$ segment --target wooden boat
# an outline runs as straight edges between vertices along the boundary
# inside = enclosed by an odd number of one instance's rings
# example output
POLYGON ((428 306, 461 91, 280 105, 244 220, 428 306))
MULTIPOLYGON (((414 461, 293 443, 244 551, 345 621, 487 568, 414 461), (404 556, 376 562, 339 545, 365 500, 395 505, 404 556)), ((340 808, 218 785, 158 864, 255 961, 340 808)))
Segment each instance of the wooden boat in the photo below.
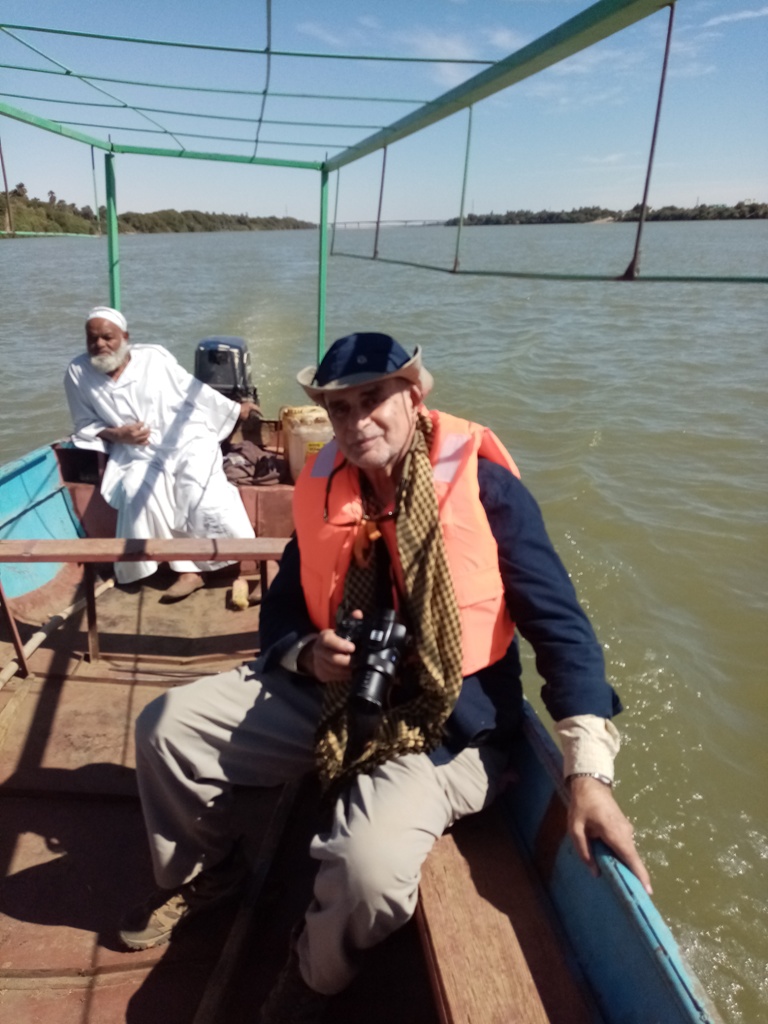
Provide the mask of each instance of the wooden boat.
MULTIPOLYGON (((190 928, 167 948, 133 955, 121 951, 115 933, 121 911, 152 884, 133 773, 132 722, 144 705, 162 690, 253 658, 257 650, 259 596, 292 528, 289 483, 240 489, 259 536, 249 541, 122 541, 114 539, 114 517, 98 491, 99 466, 93 454, 60 443, 40 449, 0 470, 3 517, 0 527, 0 574, 4 619, 1 637, 0 749, 3 885, 0 898, 1 1002, 8 1019, 100 1022, 174 1020, 196 1022, 238 1020, 268 989, 292 923, 308 897, 311 875, 305 844, 324 811, 312 787, 243 798, 244 833, 254 869, 250 886, 235 912, 190 928), (252 595, 247 609, 232 609, 232 573, 177 605, 159 604, 164 582, 124 588, 111 587, 110 564, 119 558, 212 556, 235 558, 252 595)), ((509 787, 491 811, 463 822, 440 841, 425 867, 417 922, 373 957, 372 972, 339 1001, 337 1020, 378 1019, 366 1005, 377 989, 380 1020, 496 1022, 701 1022, 718 1020, 652 902, 631 874, 602 850, 600 879, 593 879, 577 859, 565 834, 566 800, 558 752, 529 707, 524 731, 514 752, 509 787)), ((264 424, 273 444, 280 439, 275 424, 264 424)))
MULTIPOLYGON (((114 539, 114 515, 99 496, 100 459, 64 441, 41 448, 0 469, 0 792, 2 884, 0 895, 0 1008, 14 1024, 53 1020, 60 1024, 251 1022, 282 961, 290 928, 306 904, 312 881, 306 839, 322 822, 324 807, 311 783, 270 793, 240 795, 239 814, 252 874, 239 902, 186 927, 168 947, 132 955, 120 950, 115 933, 121 913, 152 885, 133 769, 132 724, 142 707, 164 689, 240 663, 258 651, 258 604, 292 527, 289 483, 240 489, 258 536, 250 541, 122 541, 114 539), (160 604, 162 577, 142 587, 111 587, 113 561, 135 558, 211 557, 235 559, 250 596, 246 607, 232 608, 233 577, 227 575, 176 606, 160 604)), ((416 920, 375 951, 358 982, 334 1002, 334 1021, 497 1024, 694 1024, 719 1020, 648 895, 606 850, 597 851, 602 875, 594 880, 574 854, 565 830, 567 795, 561 781, 560 755, 531 709, 512 756, 509 786, 490 811, 464 821, 440 840, 425 865, 416 920)), ((323 346, 328 173, 395 141, 660 8, 656 0, 602 0, 570 23, 361 145, 312 168, 322 176, 317 354, 323 346)), ((0 112, 105 148, 112 303, 120 306, 112 153, 151 150, 103 143, 0 103, 0 112)), ((278 424, 264 421, 257 441, 279 450, 278 424)))

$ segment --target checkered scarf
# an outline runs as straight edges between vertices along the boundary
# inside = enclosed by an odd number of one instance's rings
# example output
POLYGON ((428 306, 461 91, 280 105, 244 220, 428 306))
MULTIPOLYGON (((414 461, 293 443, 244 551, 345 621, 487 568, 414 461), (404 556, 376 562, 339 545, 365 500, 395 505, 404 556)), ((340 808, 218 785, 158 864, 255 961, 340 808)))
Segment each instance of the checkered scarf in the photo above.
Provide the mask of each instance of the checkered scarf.
MULTIPOLYGON (((361 749, 353 749, 350 739, 349 685, 343 682, 324 685, 324 701, 316 739, 316 759, 322 784, 335 788, 360 772, 370 772, 386 761, 405 754, 433 750, 441 743, 444 725, 457 700, 462 683, 462 655, 460 618, 444 546, 429 454, 433 428, 430 418, 419 412, 413 442, 405 460, 396 510, 396 541, 404 582, 401 604, 401 614, 412 635, 413 647, 400 666, 399 682, 408 697, 382 712, 369 741, 361 749)), ((360 608, 367 617, 375 611, 377 569, 376 558, 386 556, 375 524, 365 519, 360 525, 353 558, 345 582, 341 614, 360 608)))

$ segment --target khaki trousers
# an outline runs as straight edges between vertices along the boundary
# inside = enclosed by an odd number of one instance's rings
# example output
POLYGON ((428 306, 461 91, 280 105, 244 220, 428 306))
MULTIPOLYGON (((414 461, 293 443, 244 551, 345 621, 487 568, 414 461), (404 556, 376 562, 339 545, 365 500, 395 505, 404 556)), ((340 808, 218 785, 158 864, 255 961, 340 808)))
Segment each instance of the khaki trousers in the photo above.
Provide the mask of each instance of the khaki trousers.
MULTIPOLYGON (((321 705, 322 685, 279 669, 264 672, 262 660, 169 691, 146 707, 137 720, 136 736, 138 780, 157 884, 174 889, 220 861, 231 849, 232 788, 236 786, 277 786, 314 770, 314 736, 321 705)), ((375 945, 409 920, 415 910, 421 866, 437 838, 460 817, 478 811, 494 798, 506 759, 491 748, 467 748, 446 765, 435 765, 426 754, 412 754, 392 760, 369 775, 361 775, 336 802, 330 831, 313 838, 309 852, 319 863, 313 897, 297 947, 302 976, 314 990, 330 995, 343 990, 356 974, 360 952, 375 945)))

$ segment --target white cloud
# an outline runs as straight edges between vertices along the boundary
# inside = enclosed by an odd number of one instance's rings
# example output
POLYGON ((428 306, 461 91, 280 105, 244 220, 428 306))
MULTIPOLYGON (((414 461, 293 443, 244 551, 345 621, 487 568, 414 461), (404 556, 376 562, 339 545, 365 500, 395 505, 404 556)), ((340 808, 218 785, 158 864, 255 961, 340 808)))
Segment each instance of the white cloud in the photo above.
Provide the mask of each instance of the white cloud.
POLYGON ((520 49, 528 40, 519 33, 503 27, 485 30, 483 33, 488 43, 492 48, 501 50, 506 56, 520 49))
POLYGON ((704 23, 704 27, 711 27, 727 23, 762 17, 768 17, 768 5, 756 10, 745 10, 728 14, 721 15, 713 18, 704 23))
POLYGON ((573 89, 563 82, 551 79, 549 81, 541 80, 537 82, 531 81, 526 83, 524 95, 528 98, 544 101, 550 109, 561 112, 579 110, 587 110, 597 107, 614 107, 623 105, 626 101, 626 92, 621 86, 611 86, 573 89))
POLYGON ((297 26, 298 31, 303 34, 326 44, 330 46, 339 47, 343 46, 343 40, 338 36, 328 31, 325 27, 314 22, 303 22, 297 26))
MULTIPOLYGON (((397 35, 396 41, 416 56, 426 58, 444 58, 460 60, 478 59, 477 53, 467 36, 455 33, 450 34, 424 30, 416 30, 412 33, 397 35)), ((481 70, 481 66, 465 65, 445 64, 434 64, 431 77, 441 85, 449 88, 457 85, 481 70)))
POLYGON ((602 46, 581 51, 562 61, 552 67, 551 72, 557 75, 583 75, 604 72, 624 71, 643 63, 647 60, 647 55, 640 48, 634 49, 602 46))
POLYGON ((669 71, 670 77, 681 79, 701 78, 715 73, 717 69, 715 64, 694 60, 690 60, 680 65, 671 66, 669 71))
POLYGON ((604 156, 586 156, 582 158, 582 161, 589 164, 603 166, 611 166, 623 163, 627 158, 625 153, 612 153, 604 156))
POLYGON ((477 55, 467 37, 458 33, 448 34, 425 30, 417 30, 408 34, 399 33, 397 39, 413 53, 421 57, 430 58, 474 59, 477 55))

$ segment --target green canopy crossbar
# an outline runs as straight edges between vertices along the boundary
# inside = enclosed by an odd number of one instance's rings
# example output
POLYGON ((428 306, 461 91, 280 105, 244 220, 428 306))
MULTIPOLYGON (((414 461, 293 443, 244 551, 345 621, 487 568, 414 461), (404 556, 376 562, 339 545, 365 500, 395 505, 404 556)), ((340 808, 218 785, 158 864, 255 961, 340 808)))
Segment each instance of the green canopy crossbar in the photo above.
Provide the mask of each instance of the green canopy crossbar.
MULTIPOLYGON (((6 33, 17 42, 43 57, 64 71, 67 75, 80 80, 87 86, 115 101, 122 103, 112 94, 100 86, 82 79, 68 67, 49 55, 40 50, 27 41, 21 39, 5 28, 0 26, 6 33)), ((136 112, 139 117, 144 119, 167 134, 183 148, 182 144, 169 130, 165 128, 147 114, 131 108, 136 112)), ((124 103, 125 108, 131 106, 124 103)))
POLYGON ((351 149, 328 160, 328 169, 332 171, 421 130, 546 68, 669 5, 669 0, 601 0, 570 20, 438 98, 351 149))
MULTIPOLYGON (((96 82, 104 79, 80 72, 76 74, 16 34, 20 32, 75 36, 88 39, 109 40, 128 44, 178 47, 261 56, 335 60, 374 60, 394 63, 481 64, 486 68, 461 85, 420 106, 409 115, 328 159, 326 166, 329 172, 393 143, 483 99, 583 49, 668 5, 668 0, 598 0, 596 4, 500 62, 458 60, 449 58, 422 58, 340 54, 319 54, 273 49, 270 44, 260 48, 214 46, 210 44, 186 43, 61 30, 9 23, 0 24, 0 30, 57 66, 63 73, 97 89, 96 82)), ((150 120, 150 115, 125 102, 125 108, 135 110, 138 115, 150 120)), ((211 159, 225 159, 223 154, 212 155, 211 159)), ((262 90, 256 93, 264 98, 268 91, 262 90)), ((161 130, 173 134, 161 125, 155 124, 161 130)))
MULTIPOLYGON (((308 170, 320 173, 320 254, 318 312, 318 354, 324 346, 325 298, 328 250, 328 175, 337 171, 336 210, 340 169, 443 120, 465 109, 469 114, 459 226, 453 268, 425 265, 403 260, 382 258, 378 252, 378 230, 381 225, 382 175, 374 252, 379 262, 459 274, 550 280, 606 281, 620 279, 602 275, 482 270, 459 267, 459 249, 468 171, 472 106, 667 7, 675 0, 598 0, 574 17, 500 61, 392 55, 306 52, 272 47, 271 0, 265 0, 266 45, 261 47, 231 46, 103 34, 8 23, 0 23, 0 32, 50 65, 45 68, 0 62, 0 69, 61 77, 99 94, 99 101, 89 101, 74 92, 52 98, 8 93, 0 103, 0 114, 105 152, 112 305, 120 305, 114 155, 136 155, 308 170), (221 85, 144 81, 70 69, 23 36, 42 35, 76 37, 98 44, 112 43, 129 47, 163 47, 216 54, 236 54, 255 59, 264 76, 263 88, 239 89, 221 85), (271 67, 277 59, 288 61, 292 68, 298 61, 346 62, 376 62, 394 67, 428 65, 478 66, 482 69, 457 86, 428 101, 392 96, 367 96, 355 85, 347 94, 280 91, 271 89, 271 67), (315 104, 332 103, 406 104, 412 110, 387 126, 345 123, 327 116, 320 120, 267 117, 267 103, 277 99, 315 104), (257 99, 257 110, 249 117, 236 110, 173 110, 145 102, 130 102, 109 90, 117 86, 193 93, 201 97, 240 97, 257 99), (8 98, 36 104, 115 109, 135 115, 144 125, 110 125, 58 119, 10 105, 8 98), (197 118, 252 125, 251 138, 186 132, 178 129, 178 118, 197 118), (357 142, 332 145, 306 136, 306 129, 370 132, 357 142), (295 160, 286 155, 260 156, 265 147, 301 147, 322 149, 322 160, 295 160), (128 133, 163 134, 174 146, 132 145, 124 141, 128 133), (268 124, 291 130, 284 141, 262 139, 262 131, 268 124), (211 150, 189 150, 181 140, 201 140, 213 144, 211 150), (221 151, 220 142, 250 147, 250 155, 221 151), (107 135, 101 139, 80 129, 107 135)), ((765 283, 768 279, 759 277, 626 276, 648 282, 765 283)), ((357 254, 335 252, 332 240, 330 248, 336 255, 371 259, 357 254)), ((645 210, 650 179, 650 159, 643 204, 645 210)), ((638 268, 639 233, 633 265, 638 268)), ((389 79, 398 82, 399 70, 389 79)))
MULTIPOLYGON (((248 118, 231 115, 215 114, 174 109, 149 107, 138 105, 130 107, 122 102, 108 103, 26 95, 4 92, 4 96, 9 99, 20 99, 53 104, 66 105, 77 107, 93 107, 101 109, 132 110, 178 116, 190 118, 238 122, 253 124, 259 123, 255 117, 248 118)), ((265 118, 262 123, 282 126, 327 128, 357 130, 373 130, 381 128, 381 125, 287 120, 265 118)), ((93 126, 98 127, 113 128, 113 126, 93 126)), ((59 123, 75 124, 73 122, 63 122, 59 123)))
POLYGON ((91 146, 101 149, 108 150, 112 149, 112 144, 108 141, 89 136, 66 127, 59 122, 38 116, 0 101, 0 113, 6 116, 19 121, 91 146))
POLYGON ((6 31, 10 30, 43 33, 125 43, 190 49, 226 53, 238 53, 248 55, 268 55, 292 58, 329 60, 387 62, 421 64, 491 65, 494 61, 470 58, 442 57, 392 56, 364 54, 338 54, 272 49, 270 45, 260 48, 236 47, 122 36, 3 23, 0 30, 6 31))
MULTIPOLYGON (((263 95, 264 90, 238 89, 197 85, 193 86, 164 82, 144 81, 101 76, 84 72, 78 74, 78 78, 84 81, 96 81, 154 89, 161 89, 215 95, 259 96, 263 95)), ((363 94, 351 95, 334 95, 315 93, 303 93, 272 91, 270 96, 280 98, 357 103, 377 103, 419 105, 423 104, 425 100, 400 97, 376 97, 363 94)), ((65 77, 69 77, 66 71, 56 68, 38 68, 30 66, 0 63, 0 69, 13 70, 65 77)))
POLYGON ((115 153, 154 156, 193 160, 210 160, 216 162, 225 162, 247 164, 319 171, 323 169, 323 162, 301 161, 264 157, 242 156, 227 154, 218 154, 206 152, 197 152, 185 150, 181 151, 140 146, 113 144, 111 150, 115 153))
MULTIPOLYGON (((161 129, 151 129, 143 127, 132 127, 96 124, 84 122, 60 121, 60 125, 69 125, 75 127, 84 127, 101 128, 108 131, 120 130, 124 132, 145 134, 149 135, 156 134, 167 135, 168 133, 161 129)), ((259 139, 259 146, 278 146, 312 148, 319 149, 325 152, 330 148, 339 148, 338 145, 320 141, 313 142, 259 139)), ((188 138, 216 141, 227 141, 253 145, 253 138, 185 132, 175 130, 172 136, 177 139, 188 138)), ((120 151, 117 146, 114 151, 120 151)), ((185 154, 179 152, 180 156, 185 154)))

